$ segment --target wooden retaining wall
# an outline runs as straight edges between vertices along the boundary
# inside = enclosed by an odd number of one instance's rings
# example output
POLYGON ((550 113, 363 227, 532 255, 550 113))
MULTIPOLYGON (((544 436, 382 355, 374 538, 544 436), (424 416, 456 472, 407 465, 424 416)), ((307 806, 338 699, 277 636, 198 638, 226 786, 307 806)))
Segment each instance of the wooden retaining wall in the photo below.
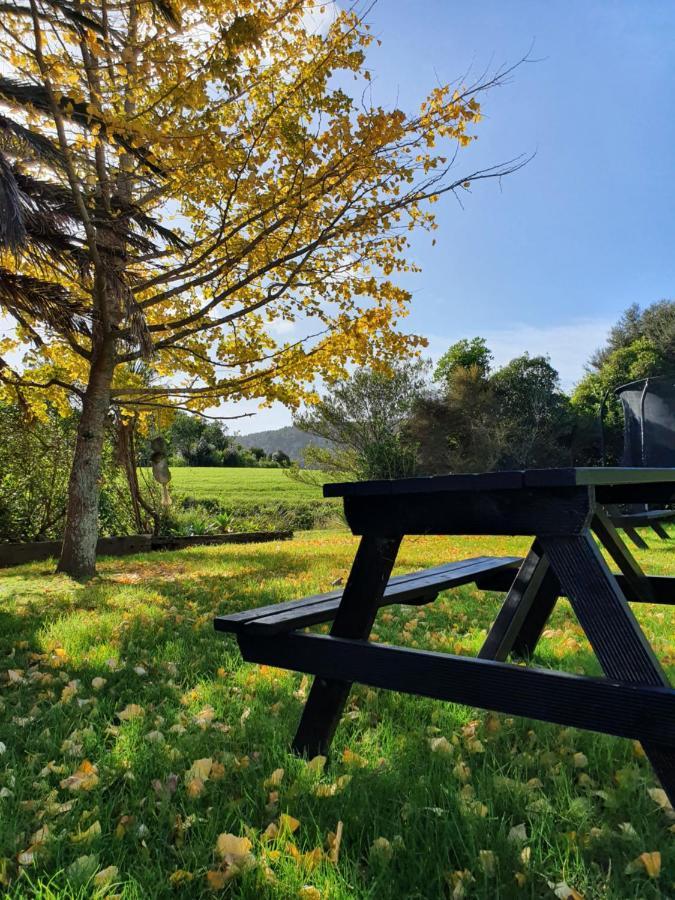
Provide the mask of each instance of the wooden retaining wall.
MULTIPOLYGON (((154 537, 150 535, 139 535, 99 538, 97 545, 97 555, 121 556, 152 551, 182 549, 193 546, 226 544, 231 543, 254 543, 292 539, 293 531, 270 531, 182 537, 154 537)), ((0 543, 0 568, 9 567, 31 562, 40 561, 58 557, 61 549, 61 541, 44 541, 21 543, 0 543)))

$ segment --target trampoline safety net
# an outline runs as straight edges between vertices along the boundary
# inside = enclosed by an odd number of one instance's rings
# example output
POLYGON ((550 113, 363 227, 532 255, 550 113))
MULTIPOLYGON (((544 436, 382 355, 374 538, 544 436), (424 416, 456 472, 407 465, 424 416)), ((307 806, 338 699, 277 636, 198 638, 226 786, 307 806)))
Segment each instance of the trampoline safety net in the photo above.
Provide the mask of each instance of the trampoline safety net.
POLYGON ((667 467, 675 467, 675 377, 654 377, 630 383, 620 388, 616 392, 622 402, 624 417, 624 447, 623 466, 667 467))

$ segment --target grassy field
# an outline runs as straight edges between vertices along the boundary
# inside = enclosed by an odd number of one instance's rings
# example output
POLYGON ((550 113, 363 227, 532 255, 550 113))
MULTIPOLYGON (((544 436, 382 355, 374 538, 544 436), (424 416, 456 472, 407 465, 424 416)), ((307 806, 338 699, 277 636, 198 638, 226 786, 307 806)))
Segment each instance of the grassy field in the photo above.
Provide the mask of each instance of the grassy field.
POLYGON ((298 482, 288 477, 283 469, 192 467, 173 467, 171 470, 173 490, 197 499, 215 499, 228 503, 308 500, 321 498, 321 489, 298 482))
MULTIPOLYGON (((308 687, 307 678, 242 663, 234 639, 214 636, 212 615, 324 591, 347 572, 356 542, 346 532, 307 532, 288 543, 215 547, 102 561, 99 576, 87 586, 76 585, 43 562, 0 572, 0 885, 5 897, 197 897, 403 900, 445 898, 672 898, 675 894, 675 813, 666 806, 639 744, 360 687, 354 689, 329 761, 302 762, 287 751, 308 687)), ((479 648, 498 606, 498 597, 465 586, 423 608, 397 607, 380 612, 373 639, 471 655, 479 648)), ((400 572, 468 556, 524 552, 523 540, 421 538, 405 540, 396 570, 400 572)), ((598 674, 598 667, 566 602, 560 602, 538 650, 537 665, 598 674)), ((675 674, 675 608, 642 606, 636 612, 671 676, 675 674)), ((638 554, 654 573, 671 572, 675 549, 654 539, 651 551, 638 554)), ((268 476, 267 472, 227 470, 227 475, 268 476)))

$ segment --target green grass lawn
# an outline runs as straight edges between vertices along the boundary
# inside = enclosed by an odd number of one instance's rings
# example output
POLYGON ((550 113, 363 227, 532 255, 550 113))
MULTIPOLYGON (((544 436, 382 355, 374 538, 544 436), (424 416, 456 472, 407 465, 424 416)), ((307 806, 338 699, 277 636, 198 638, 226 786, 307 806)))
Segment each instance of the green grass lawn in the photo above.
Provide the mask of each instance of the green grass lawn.
MULTIPOLYGON (((99 577, 84 587, 52 573, 52 565, 40 563, 0 572, 0 893, 8 897, 196 897, 402 900, 416 898, 672 898, 675 894, 675 812, 664 807, 654 775, 636 743, 412 697, 355 687, 328 761, 303 762, 287 752, 308 688, 308 678, 242 663, 234 639, 213 634, 212 615, 324 591, 347 572, 356 544, 347 532, 314 531, 284 543, 214 547, 101 561, 99 577)), ((395 607, 380 611, 375 640, 458 653, 476 653, 498 608, 499 597, 464 586, 423 608, 395 607)), ((396 569, 400 572, 468 556, 524 552, 522 539, 406 538, 396 569)), ((537 652, 537 665, 598 674, 598 667, 566 602, 560 602, 537 652)), ((675 608, 641 605, 636 611, 666 669, 675 676, 675 608)), ((650 538, 651 550, 637 555, 656 574, 672 572, 675 547, 650 538)), ((198 470, 205 475, 280 478, 281 473, 250 470, 198 470)))
POLYGON ((171 467, 171 485, 173 490, 197 499, 215 499, 225 503, 285 501, 320 499, 322 495, 320 488, 293 480, 281 469, 193 467, 171 467))

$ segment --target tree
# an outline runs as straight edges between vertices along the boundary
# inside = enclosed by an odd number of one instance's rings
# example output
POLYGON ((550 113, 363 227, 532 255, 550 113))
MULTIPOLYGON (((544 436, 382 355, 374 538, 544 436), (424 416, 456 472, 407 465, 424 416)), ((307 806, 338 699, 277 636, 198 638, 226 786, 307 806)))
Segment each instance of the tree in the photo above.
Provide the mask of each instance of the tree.
POLYGON ((338 450, 323 448, 310 454, 311 461, 325 470, 343 474, 347 473, 358 479, 399 478, 413 474, 416 466, 416 442, 406 428, 411 412, 419 396, 425 389, 428 364, 415 360, 392 365, 389 369, 358 369, 350 378, 333 385, 316 405, 305 415, 297 417, 295 423, 301 429, 331 442, 338 450))
POLYGON ((434 371, 433 380, 447 385, 455 371, 459 368, 467 369, 474 367, 483 379, 487 379, 491 371, 493 356, 484 338, 475 337, 471 339, 463 338, 453 344, 440 359, 434 371))
POLYGON ((442 392, 421 396, 415 405, 408 428, 409 433, 416 436, 418 443, 418 467, 425 474, 437 474, 451 472, 478 472, 491 470, 497 465, 502 449, 502 429, 493 388, 481 365, 456 365, 448 372, 442 392))
POLYGON ((591 357, 587 373, 575 388, 572 397, 572 404, 578 420, 578 455, 587 464, 605 462, 617 463, 621 459, 623 447, 623 414, 621 405, 614 393, 616 388, 631 381, 650 377, 675 374, 675 302, 663 300, 642 309, 636 304, 629 307, 610 331, 606 344, 591 357), (603 439, 601 443, 600 426, 601 415, 603 420, 603 439))
POLYGON ((435 394, 424 396, 417 403, 408 428, 419 442, 418 459, 420 469, 429 474, 444 472, 475 472, 533 466, 553 466, 571 462, 575 423, 569 400, 560 388, 558 374, 546 357, 530 357, 527 353, 510 361, 505 367, 491 371, 492 355, 483 338, 458 341, 442 356, 441 389, 435 394))
POLYGON ((8 401, 20 397, 42 415, 48 402, 66 412, 74 402, 80 411, 60 569, 81 578, 94 573, 100 463, 104 425, 111 406, 123 417, 158 415, 173 408, 205 410, 226 398, 276 399, 294 407, 312 395, 309 385, 316 375, 331 380, 345 374, 349 363, 370 364, 382 354, 403 355, 422 342, 396 329, 410 298, 394 279, 412 267, 407 258, 409 231, 436 226, 429 204, 480 179, 512 172, 519 162, 456 177, 453 166, 459 148, 472 141, 471 127, 480 119, 479 94, 504 79, 505 70, 460 90, 436 86, 415 115, 366 104, 360 87, 350 96, 344 88, 349 75, 368 86, 365 52, 373 37, 355 9, 340 13, 322 29, 311 28, 300 0, 184 0, 179 9, 171 0, 92 0, 83 6, 57 0, 8 0, 2 7, 0 46, 4 65, 0 79, 0 304, 16 320, 16 335, 0 348, 26 351, 21 367, 0 358, 0 378, 8 401), (132 368, 138 360, 151 360, 157 381, 149 386, 132 368), (293 340, 280 340, 274 323, 298 322, 293 340))
POLYGON ((569 401, 560 389, 559 376, 547 357, 539 356, 532 357, 525 353, 494 373, 490 379, 496 402, 496 415, 503 429, 503 449, 499 468, 523 468, 537 466, 555 466, 569 460, 569 450, 573 429, 568 406, 569 401))
POLYGON ((291 463, 291 459, 284 451, 280 450, 275 450, 271 455, 270 459, 274 462, 281 468, 286 468, 290 467, 291 463))
POLYGON ((616 325, 611 329, 605 346, 597 351, 591 359, 591 368, 597 371, 602 370, 615 352, 629 347, 639 341, 644 341, 654 352, 658 358, 657 366, 660 374, 668 374, 675 371, 675 301, 661 300, 643 309, 637 304, 631 305, 623 314, 616 325))
MULTIPOLYGON (((77 423, 75 416, 63 417, 50 410, 44 418, 38 419, 20 407, 0 404, 0 541, 16 542, 58 539, 62 537, 67 503, 67 484, 76 436, 77 423)), ((101 529, 104 534, 125 534, 134 531, 133 511, 117 463, 118 447, 117 436, 112 428, 107 427, 101 471, 101 529)))

